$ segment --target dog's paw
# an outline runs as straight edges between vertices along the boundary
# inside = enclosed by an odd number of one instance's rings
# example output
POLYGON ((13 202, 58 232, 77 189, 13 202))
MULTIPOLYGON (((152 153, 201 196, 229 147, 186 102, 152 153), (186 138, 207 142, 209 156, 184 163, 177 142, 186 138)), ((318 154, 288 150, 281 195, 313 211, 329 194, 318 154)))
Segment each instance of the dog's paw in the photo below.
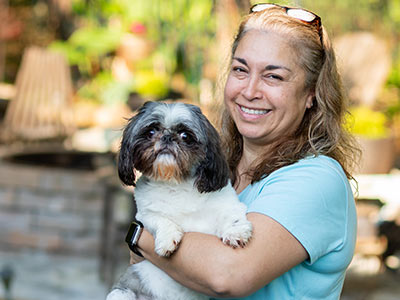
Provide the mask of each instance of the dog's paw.
POLYGON ((123 289, 118 288, 114 289, 107 295, 106 300, 138 300, 134 292, 128 289, 123 289))
POLYGON ((231 226, 227 227, 222 233, 220 237, 223 243, 231 246, 235 248, 241 246, 239 247, 244 247, 249 241, 251 237, 252 233, 252 224, 246 218, 242 219, 235 220, 231 226))
POLYGON ((164 232, 161 234, 156 234, 155 243, 155 251, 159 256, 168 257, 176 250, 181 240, 183 235, 183 231, 179 230, 176 230, 172 231, 172 230, 167 233, 168 232, 164 232))

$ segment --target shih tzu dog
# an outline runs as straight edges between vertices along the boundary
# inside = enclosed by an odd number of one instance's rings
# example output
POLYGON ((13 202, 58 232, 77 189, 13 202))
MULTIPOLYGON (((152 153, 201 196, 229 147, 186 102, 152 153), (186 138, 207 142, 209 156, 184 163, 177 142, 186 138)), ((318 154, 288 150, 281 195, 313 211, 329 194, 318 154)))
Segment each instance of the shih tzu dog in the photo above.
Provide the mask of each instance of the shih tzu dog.
MULTIPOLYGON (((246 218, 246 206, 240 202, 229 180, 229 169, 222 153, 219 136, 215 129, 197 106, 179 103, 146 102, 137 115, 130 119, 123 133, 118 163, 119 177, 125 185, 136 185, 134 192, 137 208, 136 220, 141 221, 146 229, 155 237, 155 253, 161 256, 170 256, 177 248, 184 232, 201 232, 218 236, 224 243, 233 247, 245 245, 251 237, 252 225, 246 218), (136 183, 135 169, 143 174, 136 183)), ((188 289, 175 281, 164 272, 146 260, 130 266, 108 295, 106 300, 137 300, 141 299, 176 300, 209 299, 209 297, 188 289)))

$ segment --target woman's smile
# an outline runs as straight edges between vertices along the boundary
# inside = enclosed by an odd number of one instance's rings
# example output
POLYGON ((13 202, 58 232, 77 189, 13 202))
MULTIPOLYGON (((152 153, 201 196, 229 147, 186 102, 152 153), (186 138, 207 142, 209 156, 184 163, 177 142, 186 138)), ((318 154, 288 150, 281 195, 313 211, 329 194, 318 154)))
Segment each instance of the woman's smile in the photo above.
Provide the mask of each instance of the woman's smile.
POLYGON ((263 115, 267 114, 270 110, 264 109, 255 109, 247 108, 243 106, 239 105, 239 106, 243 113, 253 115, 263 115))
POLYGON ((272 110, 268 109, 263 109, 251 108, 237 104, 238 109, 243 119, 246 120, 250 121, 253 120, 257 120, 266 116, 272 110))

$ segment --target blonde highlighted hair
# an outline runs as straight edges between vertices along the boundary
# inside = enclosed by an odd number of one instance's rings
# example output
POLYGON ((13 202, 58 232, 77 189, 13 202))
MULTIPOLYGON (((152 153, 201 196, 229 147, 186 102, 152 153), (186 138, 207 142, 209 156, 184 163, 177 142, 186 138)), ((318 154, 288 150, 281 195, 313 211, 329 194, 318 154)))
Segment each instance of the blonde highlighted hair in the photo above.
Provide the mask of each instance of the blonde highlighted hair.
MULTIPOLYGON (((342 87, 341 79, 338 73, 334 51, 326 31, 322 28, 322 39, 316 28, 302 21, 287 15, 283 9, 277 7, 249 14, 241 23, 237 34, 232 46, 231 55, 231 60, 243 36, 250 30, 258 30, 278 33, 286 37, 297 55, 298 61, 306 74, 305 89, 313 90, 315 94, 312 107, 306 110, 304 117, 296 132, 290 136, 283 137, 275 142, 271 152, 261 154, 259 159, 248 173, 252 177, 252 182, 256 182, 279 168, 292 164, 309 155, 326 155, 338 161, 349 179, 353 178, 351 174, 355 163, 359 160, 360 152, 354 139, 344 128, 345 117, 347 113, 346 102, 342 87)), ((229 165, 233 175, 232 180, 234 184, 237 179, 236 169, 241 158, 243 149, 243 139, 227 110, 223 114, 221 129, 229 165)))

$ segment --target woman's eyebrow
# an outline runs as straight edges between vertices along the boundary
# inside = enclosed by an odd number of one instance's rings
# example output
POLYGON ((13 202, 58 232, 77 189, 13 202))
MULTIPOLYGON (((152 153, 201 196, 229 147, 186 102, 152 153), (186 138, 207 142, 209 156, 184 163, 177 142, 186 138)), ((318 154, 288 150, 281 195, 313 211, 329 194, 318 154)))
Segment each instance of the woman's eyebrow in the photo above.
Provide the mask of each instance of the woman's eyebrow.
POLYGON ((283 69, 288 71, 291 72, 291 69, 287 68, 287 67, 276 65, 267 65, 265 68, 265 70, 269 71, 270 70, 283 69))
MULTIPOLYGON (((286 70, 290 72, 292 72, 291 69, 288 68, 283 66, 277 65, 267 65, 265 68, 265 70, 269 71, 271 70, 282 69, 286 70)), ((247 61, 245 59, 238 57, 233 57, 234 60, 236 60, 246 66, 248 66, 247 61)))
POLYGON ((248 66, 247 61, 245 59, 238 57, 233 57, 234 60, 236 60, 241 63, 245 65, 246 66, 248 66))

